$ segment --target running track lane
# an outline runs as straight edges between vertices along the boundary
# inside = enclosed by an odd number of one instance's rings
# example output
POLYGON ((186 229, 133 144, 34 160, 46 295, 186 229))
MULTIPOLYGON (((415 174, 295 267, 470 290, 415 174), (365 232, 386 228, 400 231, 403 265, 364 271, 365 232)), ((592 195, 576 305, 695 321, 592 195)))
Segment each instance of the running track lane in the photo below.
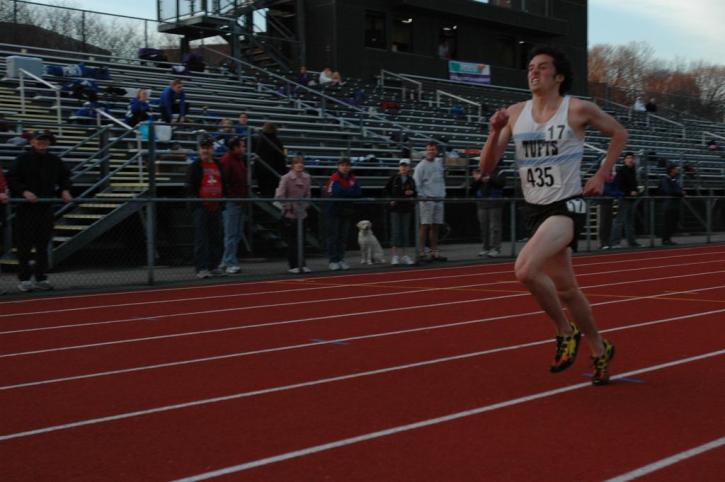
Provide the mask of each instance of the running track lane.
MULTIPOLYGON (((511 261, 493 264, 430 268, 422 270, 392 271, 319 277, 292 278, 288 280, 261 282, 245 282, 217 285, 203 285, 181 288, 167 288, 128 292, 37 298, 0 302, 0 321, 9 315, 33 312, 56 312, 60 310, 75 310, 76 314, 94 309, 125 308, 131 306, 172 305, 178 302, 189 302, 197 299, 211 301, 233 297, 255 297, 262 295, 290 294, 325 289, 324 284, 401 283, 435 277, 455 277, 490 273, 511 274, 511 261), (314 287, 315 283, 323 286, 314 287)), ((602 265, 626 265, 630 262, 660 264, 664 260, 706 260, 724 253, 722 246, 713 246, 708 248, 667 250, 668 256, 663 258, 662 251, 642 251, 635 253, 620 253, 603 256, 595 255, 574 258, 575 268, 602 265)))
MULTIPOLYGON (((224 403, 4 441, 0 442, 8 464, 2 471, 16 479, 62 473, 90 480, 100 473, 121 479, 166 478, 192 474, 326 442, 515 398, 581 382, 582 361, 566 373, 555 376, 548 375, 541 361, 550 357, 550 345, 492 355, 480 360, 459 362, 338 383, 224 403), (35 454, 34 465, 22 463, 27 454, 35 454)), ((665 377, 663 382, 649 374, 642 375, 648 383, 644 385, 619 383, 607 388, 588 388, 580 391, 585 400, 575 397, 575 405, 562 405, 561 417, 580 406, 600 414, 603 408, 622 399, 643 403, 630 395, 644 392, 643 400, 657 400, 659 407, 666 407, 671 396, 682 395, 672 403, 676 412, 662 411, 660 420, 670 420, 686 404, 691 407, 688 431, 709 411, 721 390, 720 385, 701 383, 703 378, 722 379, 723 366, 721 357, 714 363, 704 362, 692 365, 692 370, 700 367, 699 374, 681 381, 679 377, 665 377), (666 391, 651 390, 665 386, 666 391)), ((693 330, 691 325, 671 324, 626 331, 616 337, 620 348, 616 368, 620 372, 722 349, 723 339, 709 335, 718 326, 718 318, 707 321, 698 320, 698 329, 693 330), (647 344, 655 335, 661 342, 655 345, 647 344), (673 356, 672 346, 677 346, 679 355, 673 356)), ((610 411, 613 421, 625 421, 626 411, 619 409, 610 411)), ((574 440, 582 427, 572 425, 563 439, 574 440)), ((711 419, 698 433, 714 429, 711 419)), ((511 418, 507 416, 505 426, 511 439, 511 418)), ((528 435, 517 430, 516 438, 527 439, 528 435)), ((531 417, 540 416, 541 409, 533 408, 531 417)), ((656 440, 666 440, 666 433, 658 433, 656 440)), ((475 452, 481 453, 491 449, 486 445, 475 452)), ((463 435, 459 440, 476 440, 463 435)), ((517 423, 525 414, 514 417, 517 423)))
MULTIPOLYGON (((2 424, 2 432, 21 430, 25 427, 67 422, 80 419, 128 411, 186 401, 190 393, 197 398, 209 398, 223 394, 267 388, 270 376, 281 386, 315 378, 337 376, 351 363, 357 372, 429 359, 450 356, 463 350, 478 351, 493 348, 503 339, 509 344, 525 343, 532 335, 545 341, 551 336, 548 324, 541 322, 541 315, 529 316, 516 316, 484 323, 468 324, 439 331, 427 330, 385 338, 351 341, 349 346, 309 343, 302 349, 226 359, 192 366, 184 365, 46 385, 0 390, 0 407, 21 407, 29 397, 57 408, 51 412, 40 410, 20 410, 2 424), (246 374, 241 380, 214 376, 217 372, 246 374), (126 393, 143 393, 144 397, 116 397, 118 391, 126 393), (370 349, 376 352, 375 356, 370 357, 370 349), (410 347, 400 351, 401 346, 410 347)), ((621 313, 617 307, 599 318, 603 328, 655 319, 668 319, 694 312, 691 305, 671 310, 659 300, 643 300, 631 304, 648 306, 646 318, 621 313)), ((670 321, 687 324, 689 319, 670 321)))

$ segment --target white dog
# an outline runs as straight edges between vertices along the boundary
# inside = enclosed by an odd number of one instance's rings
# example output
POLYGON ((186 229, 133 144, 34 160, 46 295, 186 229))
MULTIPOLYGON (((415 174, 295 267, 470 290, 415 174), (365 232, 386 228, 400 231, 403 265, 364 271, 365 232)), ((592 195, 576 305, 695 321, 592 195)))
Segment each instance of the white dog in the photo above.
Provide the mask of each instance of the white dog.
POLYGON ((371 228, 373 224, 368 220, 362 220, 356 224, 359 231, 358 234, 358 241, 361 253, 361 264, 385 263, 384 252, 378 240, 373 233, 371 228))

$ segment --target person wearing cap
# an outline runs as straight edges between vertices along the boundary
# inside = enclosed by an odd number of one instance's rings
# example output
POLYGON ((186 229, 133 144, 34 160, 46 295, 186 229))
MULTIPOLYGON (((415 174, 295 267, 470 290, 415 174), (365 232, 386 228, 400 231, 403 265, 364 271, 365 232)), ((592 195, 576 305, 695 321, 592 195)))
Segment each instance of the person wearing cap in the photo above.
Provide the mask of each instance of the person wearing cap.
POLYGON ((55 138, 50 131, 41 130, 33 133, 30 143, 32 148, 18 156, 13 162, 8 173, 7 180, 12 197, 23 198, 28 201, 17 206, 15 222, 15 235, 19 266, 18 277, 20 282, 17 288, 25 293, 34 290, 49 290, 54 287, 48 282, 46 272, 48 268, 48 248, 52 235, 54 220, 53 204, 40 202, 39 198, 50 198, 60 196, 65 203, 72 202, 70 173, 59 157, 49 152, 50 145, 55 143, 55 138), (35 249, 34 264, 32 270, 30 264, 32 249, 35 249))
MULTIPOLYGON (((238 256, 238 247, 240 242, 244 237, 244 229, 245 217, 244 204, 240 201, 227 201, 223 215, 224 233, 224 249, 220 269, 224 269, 227 274, 236 274, 241 272, 238 256)), ((227 140, 226 145, 227 150, 220 160, 227 184, 229 198, 248 198, 246 143, 245 139, 235 136, 227 140)))
MULTIPOLYGON (((327 249, 329 260, 329 269, 334 271, 339 270, 348 270, 349 266, 344 259, 350 228, 355 211, 354 205, 350 202, 330 202, 325 204, 325 209, 327 217, 327 249)), ((338 160, 336 172, 332 174, 324 186, 323 195, 330 198, 351 199, 361 197, 362 191, 356 177, 351 172, 351 162, 349 158, 343 157, 338 160)))
MULTIPOLYGON (((282 236, 287 245, 289 272, 293 274, 306 273, 312 272, 306 265, 304 257, 299 259, 298 246, 300 242, 304 248, 304 221, 307 216, 307 210, 310 206, 310 202, 282 202, 280 206, 282 213, 282 236), (302 240, 298 239, 298 219, 302 219, 302 240)), ((275 198, 289 199, 298 198, 311 198, 311 176, 304 171, 304 158, 302 154, 297 154, 292 160, 289 172, 281 177, 280 182, 275 192, 275 198)))
POLYGON ((223 167, 220 162, 213 158, 214 140, 211 136, 205 135, 198 142, 198 152, 199 158, 190 164, 187 171, 186 184, 187 197, 204 199, 208 201, 192 203, 194 227, 194 258, 197 277, 201 279, 224 273, 218 268, 222 257, 222 204, 213 200, 228 196, 223 167))
MULTIPOLYGON (((405 250, 410 244, 410 232, 414 208, 413 201, 389 201, 388 207, 390 215, 391 239, 391 265, 405 264, 410 265, 415 264, 414 260, 405 254, 405 250)), ((409 158, 404 158, 399 161, 399 171, 391 176, 384 187, 384 191, 387 196, 394 198, 405 198, 414 199, 417 195, 415 182, 411 174, 411 162, 409 158)))

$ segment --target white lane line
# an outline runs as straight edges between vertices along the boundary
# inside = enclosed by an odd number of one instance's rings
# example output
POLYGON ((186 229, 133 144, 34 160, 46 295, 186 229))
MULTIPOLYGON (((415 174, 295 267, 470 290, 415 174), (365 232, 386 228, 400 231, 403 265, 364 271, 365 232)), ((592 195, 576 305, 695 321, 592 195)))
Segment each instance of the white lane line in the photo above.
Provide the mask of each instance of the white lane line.
MULTIPOLYGON (((167 304, 181 302, 210 300, 217 299, 239 298, 249 296, 276 294, 283 295, 287 293, 312 291, 326 289, 326 290, 343 288, 347 285, 340 285, 336 286, 316 286, 268 291, 189 297, 181 299, 168 299, 123 303, 43 310, 28 312, 0 314, 0 319, 37 315, 42 314, 99 310, 111 308, 128 307, 167 304)), ((441 276, 406 278, 352 284, 349 286, 372 286, 383 283, 390 284, 414 281, 422 281, 469 277, 484 276, 496 274, 511 274, 511 269, 499 271, 478 271, 474 273, 463 273, 441 276)), ((629 263, 633 261, 628 259, 576 264, 574 268, 602 265, 629 263)), ((710 264, 725 261, 724 259, 716 260, 711 259, 704 262, 688 263, 666 266, 659 266, 638 268, 641 270, 701 264, 710 264)), ((324 281, 330 279, 354 276, 365 276, 363 273, 353 275, 342 275, 338 277, 310 278, 311 279, 324 281)), ((700 256, 700 253, 671 256, 667 259, 696 256, 700 256)), ((637 258, 637 262, 652 260, 663 260, 659 257, 651 258, 637 258)), ((425 271, 441 269, 456 269, 454 268, 434 268, 425 271)), ((468 269, 468 266, 458 267, 468 269)), ((724 251, 711 254, 725 253, 724 251)), ((218 286, 231 286, 229 285, 214 285, 218 286)), ((471 269, 477 266, 470 266, 471 269)))
POLYGON ((627 482, 690 458, 725 445, 725 437, 720 438, 691 449, 681 452, 639 468, 616 477, 607 480, 606 482, 627 482))
MULTIPOLYGON (((170 411, 252 397, 354 379, 366 377, 465 359, 552 343, 551 338, 532 342, 439 358, 367 371, 315 380, 288 385, 237 393, 223 396, 174 404, 97 418, 83 420, 16 433, 0 435, 0 442, 8 440, 74 428, 170 411)), ((713 312, 701 313, 641 323, 636 325, 631 325, 600 331, 606 333, 665 323, 682 319, 686 319, 713 314, 713 312)), ((613 378, 626 377, 635 373, 628 372, 613 378)), ((716 312, 725 312, 725 308, 716 312)), ((724 349, 716 353, 724 353, 724 349)), ((590 382, 581 385, 588 386, 590 382)))
MULTIPOLYGON (((227 359, 251 356, 262 354, 321 346, 318 342, 268 348, 178 361, 84 374, 52 379, 41 380, 11 385, 0 386, 1 391, 86 379, 94 378, 166 368, 196 364, 227 359)), ((327 340, 327 343, 341 343, 421 332, 477 324, 506 319, 543 314, 542 310, 530 312, 504 315, 436 325, 431 325, 414 328, 327 340)), ((601 332, 619 331, 678 320, 710 315, 725 312, 725 309, 703 312, 630 325, 609 329, 601 332)), ((597 303, 591 306, 597 306, 627 302, 642 299, 654 299, 661 295, 650 295, 650 296, 634 299, 620 299, 597 303)), ((711 288, 706 288, 677 292, 680 294, 704 291, 711 288)), ((716 288, 724 288, 724 285, 716 288)))
MULTIPOLYGON (((236 473, 254 468, 314 454, 338 448, 432 426, 497 410, 577 390, 591 386, 589 382, 585 382, 536 393, 525 396, 472 409, 453 413, 443 416, 424 420, 334 441, 243 463, 179 479, 176 482, 195 482, 236 473)), ((611 377, 616 379, 638 375, 718 356, 725 354, 725 350, 717 351, 634 370, 611 377)))
MULTIPOLYGON (((394 296, 407 293, 411 294, 434 291, 445 290, 454 291, 458 289, 482 286, 490 286, 502 284, 519 284, 517 280, 480 283, 476 284, 439 287, 420 289, 410 289, 401 291, 344 297, 309 300, 294 302, 247 306, 190 312, 185 312, 166 314, 159 314, 149 318, 139 316, 121 319, 68 324, 0 331, 0 336, 12 334, 96 326, 135 322, 150 320, 156 321, 167 318, 237 311, 272 308, 304 304, 327 303, 334 301, 343 301, 353 299, 359 299, 394 296)), ((587 276, 604 275, 633 272, 654 269, 661 269, 702 264, 711 265, 718 260, 709 260, 704 262, 694 263, 685 263, 659 266, 655 268, 633 268, 577 274, 579 278, 587 276)), ((487 275, 496 274, 511 274, 510 270, 506 271, 483 273, 487 275)), ((433 277, 431 278, 420 278, 416 281, 441 279, 441 277, 433 277)), ((362 286, 358 284, 336 286, 335 288, 362 286)), ((721 272, 717 271, 701 273, 704 274, 716 274, 721 272)), ((470 275, 450 276, 456 278, 462 278, 470 275)), ((381 284, 379 283, 368 283, 364 285, 381 284)))
MULTIPOLYGON (((55 352, 84 349, 176 338, 243 330, 253 328, 262 328, 328 319, 341 318, 406 310, 419 309, 494 300, 504 299, 531 295, 527 292, 515 294, 457 301, 402 307, 364 312, 348 313, 266 323, 260 323, 252 325, 240 325, 222 328, 168 334, 164 335, 116 340, 79 345, 57 347, 21 352, 8 353, 0 355, 0 359, 20 356, 24 356, 55 352)), ((583 286, 582 289, 605 287, 637 283, 684 278, 714 274, 725 273, 725 270, 709 272, 696 273, 658 278, 651 278, 596 285, 583 286)), ((434 288, 421 291, 436 291, 453 290, 468 287, 481 286, 477 284, 464 286, 434 288)), ((673 294, 670 292, 633 298, 638 300, 664 296, 673 294)), ((236 311, 244 310, 246 308, 230 308, 222 310, 211 310, 215 313, 219 312, 236 311)), ((617 302, 630 301, 631 297, 617 302)), ((200 312, 195 314, 205 314, 200 312)))

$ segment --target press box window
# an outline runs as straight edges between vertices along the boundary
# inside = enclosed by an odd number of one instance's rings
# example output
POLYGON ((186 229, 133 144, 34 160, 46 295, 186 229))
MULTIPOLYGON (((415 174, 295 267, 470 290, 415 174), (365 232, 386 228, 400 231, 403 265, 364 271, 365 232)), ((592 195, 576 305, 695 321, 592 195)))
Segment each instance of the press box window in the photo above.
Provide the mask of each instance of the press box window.
POLYGON ((413 30, 413 17, 399 16, 394 18, 392 37, 392 50, 400 52, 412 52, 413 48, 412 42, 413 30))
POLYGON ((386 48, 385 28, 385 16, 383 13, 375 12, 367 12, 365 16, 365 46, 368 47, 384 49, 386 48))

